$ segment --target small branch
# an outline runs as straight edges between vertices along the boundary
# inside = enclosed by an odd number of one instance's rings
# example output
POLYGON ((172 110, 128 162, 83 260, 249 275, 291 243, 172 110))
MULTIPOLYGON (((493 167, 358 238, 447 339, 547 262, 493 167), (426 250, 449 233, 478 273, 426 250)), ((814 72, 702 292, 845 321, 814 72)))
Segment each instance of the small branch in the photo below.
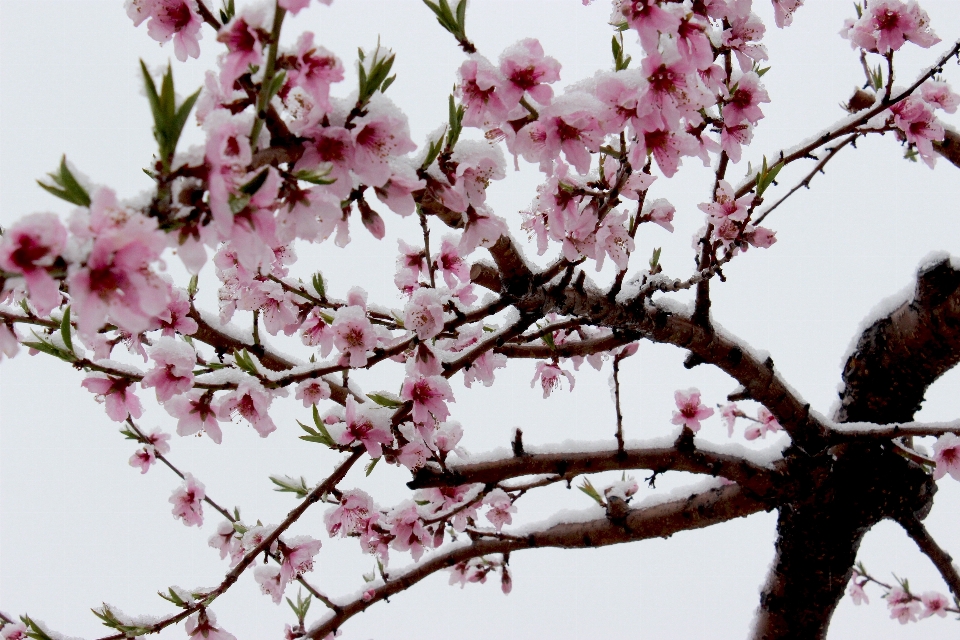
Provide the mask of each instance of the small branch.
POLYGON ((829 149, 825 157, 817 163, 813 170, 787 193, 762 213, 758 217, 754 222, 757 226, 775 209, 802 187, 809 189, 810 183, 817 173, 823 172, 824 166, 846 146, 852 144, 859 137, 860 133, 854 133, 835 146, 829 149))
POLYGON ((203 0, 198 0, 198 13, 203 20, 216 31, 219 31, 222 27, 221 23, 214 16, 205 5, 203 0))
POLYGON ((286 10, 282 8, 278 4, 275 9, 271 34, 271 38, 263 77, 256 107, 255 119, 250 136, 251 151, 256 152, 258 145, 258 139, 266 119, 270 96, 270 86, 274 79, 277 55, 281 29, 286 10))
POLYGON ((933 538, 918 518, 914 514, 898 520, 898 522, 916 543, 921 551, 932 561, 956 598, 960 598, 960 574, 954 564, 951 555, 942 548, 933 538))
POLYGON ((960 420, 946 423, 929 423, 909 422, 893 424, 876 425, 872 423, 855 422, 839 424, 829 424, 831 441, 837 443, 858 440, 888 440, 896 438, 916 436, 916 437, 931 436, 938 437, 949 433, 960 434, 960 420))
POLYGON ((613 378, 616 421, 616 432, 615 436, 617 441, 617 448, 618 454, 624 454, 623 421, 620 398, 619 366, 620 356, 614 357, 612 366, 613 370, 612 374, 613 378))

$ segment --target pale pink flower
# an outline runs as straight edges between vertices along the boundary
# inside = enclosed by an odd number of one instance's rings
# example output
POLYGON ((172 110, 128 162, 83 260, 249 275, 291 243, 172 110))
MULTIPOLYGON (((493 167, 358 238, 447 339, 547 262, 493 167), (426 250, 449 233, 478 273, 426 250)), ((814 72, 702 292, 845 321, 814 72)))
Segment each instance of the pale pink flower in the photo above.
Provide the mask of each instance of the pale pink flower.
POLYGON ((696 139, 685 132, 666 129, 651 130, 643 133, 642 144, 637 147, 644 149, 646 153, 652 154, 659 168, 666 177, 672 177, 677 171, 681 163, 681 157, 687 155, 693 155, 697 152, 698 144, 696 139))
POLYGON ((408 373, 421 375, 427 377, 440 375, 443 372, 442 363, 428 344, 420 341, 407 360, 407 369, 408 373))
POLYGON ((25 625, 21 622, 6 624, 0 632, 0 636, 5 640, 28 640, 27 629, 25 625))
POLYGON ((627 221, 627 212, 609 212, 603 220, 600 228, 596 233, 596 267, 598 271, 602 268, 605 256, 609 256, 619 270, 626 269, 630 254, 635 248, 634 241, 624 223, 627 221))
POLYGON ((307 536, 298 536, 284 542, 281 548, 283 559, 280 569, 281 580, 287 581, 295 579, 304 573, 313 570, 313 559, 322 546, 320 541, 307 536))
POLYGON ((387 515, 386 525, 394 536, 390 546, 399 552, 410 551, 414 561, 418 561, 426 548, 430 546, 431 536, 423 525, 417 509, 417 504, 408 499, 396 507, 387 515))
POLYGON ((405 117, 401 116, 398 111, 395 115, 376 102, 372 102, 368 108, 368 115, 356 120, 356 127, 351 131, 355 148, 353 171, 364 184, 375 187, 383 187, 391 177, 392 172, 389 160, 394 156, 399 156, 416 150, 416 145, 410 138, 408 125, 405 117))
POLYGON ((142 406, 139 400, 133 392, 131 388, 135 382, 124 378, 113 378, 102 374, 92 373, 80 385, 96 395, 96 401, 104 403, 107 414, 113 421, 122 422, 129 416, 135 419, 140 417, 143 412, 142 406))
POLYGON ((173 39, 175 56, 183 63, 188 57, 199 58, 199 39, 202 38, 201 29, 203 22, 198 13, 196 0, 127 0, 125 6, 127 14, 137 27, 145 20, 150 20, 147 26, 149 36, 162 44, 173 39))
POLYGON ((236 640, 235 636, 216 626, 216 618, 212 610, 208 609, 202 609, 201 611, 188 618, 185 624, 185 630, 190 638, 197 640, 201 638, 204 640, 236 640))
POLYGON ((890 610, 890 617, 897 620, 902 624, 906 624, 909 622, 916 622, 921 609, 921 605, 919 601, 915 600, 899 586, 894 588, 886 595, 887 601, 887 605, 890 610))
POLYGON ((483 504, 490 507, 489 511, 486 513, 486 517, 495 527, 498 532, 501 530, 504 524, 512 524, 512 513, 516 513, 517 509, 514 505, 509 495, 500 488, 493 490, 484 497, 483 504))
POLYGON ((733 432, 736 420, 736 418, 744 416, 735 403, 731 403, 721 406, 721 417, 725 422, 728 429, 728 437, 732 437, 733 432))
POLYGON ((12 325, 4 323, 0 323, 0 362, 4 356, 11 358, 15 356, 19 350, 19 344, 16 332, 12 325))
POLYGON ((748 193, 737 199, 731 186, 724 180, 719 180, 714 202, 701 204, 697 207, 709 215, 709 220, 716 226, 728 220, 742 222, 746 219, 749 207, 753 200, 753 195, 748 193))
POLYGON ((925 593, 920 597, 925 609, 920 616, 921 619, 929 617, 935 614, 941 617, 946 617, 947 613, 947 609, 951 604, 948 598, 940 593, 931 591, 925 593))
POLYGON ((426 341, 440 333, 444 327, 444 316, 443 307, 439 296, 435 289, 421 288, 414 292, 404 309, 404 325, 406 329, 414 331, 420 340, 426 341))
POLYGON ((656 52, 660 34, 675 35, 680 24, 680 19, 673 13, 662 8, 658 0, 617 0, 614 5, 614 11, 623 17, 631 28, 638 32, 643 49, 649 53, 656 52))
POLYGON ((475 500, 478 495, 478 488, 482 485, 468 484, 454 487, 440 487, 417 490, 416 497, 417 503, 428 502, 420 508, 431 518, 452 512, 456 509, 461 508, 451 517, 450 522, 455 531, 463 532, 468 524, 468 518, 476 520, 479 504, 474 504, 468 507, 462 508, 465 502, 475 500))
POLYGON ((327 511, 323 518, 329 534, 332 538, 338 534, 342 537, 365 534, 370 522, 378 519, 378 513, 371 497, 364 491, 356 489, 343 492, 338 506, 327 511))
POLYGON ((35 213, 24 217, 8 228, 0 239, 0 268, 13 273, 22 275, 26 283, 31 302, 40 315, 47 315, 53 309, 60 305, 61 299, 58 282, 48 274, 48 270, 64 250, 67 238, 67 231, 56 215, 51 213, 35 213))
POLYGON ((589 172, 591 161, 591 153, 597 153, 604 138, 604 133, 595 115, 603 110, 602 103, 587 94, 565 95, 543 109, 538 120, 526 126, 518 132, 514 143, 516 152, 522 154, 527 161, 540 163, 541 171, 551 173, 554 164, 562 152, 567 162, 583 176, 589 172))
POLYGON ((570 372, 562 370, 557 364, 546 362, 539 362, 536 366, 535 374, 531 382, 531 387, 533 387, 539 379, 543 392, 543 397, 547 398, 554 390, 560 386, 560 377, 563 376, 569 381, 571 393, 575 385, 575 378, 570 372))
POLYGON ((862 17, 853 24, 850 28, 840 33, 851 40, 851 45, 882 54, 898 50, 908 40, 923 48, 927 48, 941 41, 930 29, 930 17, 920 8, 914 0, 905 3, 900 0, 872 0, 864 11, 862 17))
POLYGON ((325 170, 330 170, 325 179, 334 180, 333 184, 324 185, 324 189, 328 190, 336 195, 340 199, 345 199, 349 194, 352 188, 352 181, 350 175, 350 169, 354 164, 355 147, 351 133, 345 127, 331 126, 311 130, 312 144, 307 144, 303 155, 296 165, 296 170, 305 170, 314 169, 322 165, 325 170))
POLYGON ((417 207, 413 196, 414 192, 423 189, 426 185, 426 181, 418 177, 415 171, 409 164, 393 161, 391 165, 391 177, 384 186, 375 188, 375 192, 379 200, 385 204, 395 213, 402 216, 407 216, 413 213, 417 207))
POLYGON ((168 502, 174 505, 172 512, 176 519, 182 519, 185 525, 190 526, 194 525, 201 526, 203 521, 203 515, 202 502, 205 496, 205 490, 204 485, 195 479, 191 474, 187 473, 184 477, 183 485, 174 491, 168 502))
POLYGON ((254 577, 256 581, 260 586, 262 593, 270 596, 275 604, 279 604, 283 598, 284 591, 288 581, 283 578, 280 568, 274 565, 258 565, 254 571, 254 577))
POLYGON ((745 432, 745 438, 748 440, 754 440, 760 437, 765 438, 767 433, 772 432, 777 432, 781 430, 781 426, 774 416, 764 407, 759 407, 757 417, 757 424, 748 428, 745 432))
POLYGON ((869 604, 869 599, 863 588, 867 582, 865 581, 857 582, 858 573, 855 570, 848 589, 848 593, 853 601, 854 605, 869 604))
POLYGON ((455 450, 463 435, 463 429, 460 423, 453 421, 441 423, 434 434, 434 445, 441 454, 445 454, 455 450))
POLYGON ((463 258, 460 254, 452 236, 445 236, 442 241, 441 245, 440 252, 435 261, 438 268, 441 272, 447 287, 454 288, 458 280, 462 283, 466 283, 470 282, 470 266, 463 258))
POLYGON ((907 141, 915 145, 921 157, 927 165, 933 168, 936 158, 932 143, 943 140, 945 132, 943 126, 936 117, 932 107, 919 98, 911 96, 890 108, 895 115, 894 122, 902 132, 907 141))
POLYGON ((804 0, 772 0, 774 12, 775 22, 778 28, 782 28, 792 25, 793 13, 803 5, 804 0))
POLYGON ((134 453, 129 460, 129 465, 133 467, 139 467, 141 471, 141 474, 145 474, 156 460, 154 447, 150 445, 146 445, 134 453))
POLYGON ((447 380, 439 376, 430 377, 418 376, 405 378, 400 397, 405 401, 412 401, 413 405, 412 413, 414 421, 420 424, 432 426, 435 422, 442 422, 450 416, 445 402, 455 402, 452 390, 447 380))
POLYGON ((770 103, 770 98, 766 91, 761 87, 759 76, 751 71, 744 74, 734 83, 734 87, 725 92, 727 100, 722 109, 722 115, 724 122, 727 126, 732 126, 745 121, 755 124, 764 117, 759 107, 759 103, 770 103))
POLYGON ((560 63, 555 59, 545 55, 542 47, 536 39, 529 38, 520 41, 504 51, 500 59, 500 70, 503 76, 502 95, 508 108, 516 106, 525 93, 542 105, 550 104, 554 91, 546 85, 560 80, 560 63))
POLYGON ((398 462, 412 471, 414 471, 425 465, 427 460, 433 455, 425 443, 418 439, 414 441, 409 442, 402 447, 397 457, 398 462))
MULTIPOLYGON (((311 0, 278 0, 278 5, 289 12, 293 15, 297 15, 300 11, 308 6, 311 0)), ((329 0, 324 3, 329 5, 329 0)))
POLYGON ((742 237, 751 245, 760 248, 768 248, 778 240, 775 238, 776 232, 764 227, 754 227, 748 224, 742 237))
POLYGON ((953 93, 947 83, 931 80, 927 80, 921 87, 921 94, 922 98, 927 104, 951 114, 956 112, 958 106, 960 106, 960 95, 953 93))
POLYGON ((218 549, 220 553, 220 558, 223 559, 232 554, 239 543, 235 535, 236 532, 232 523, 228 521, 221 521, 218 525, 216 533, 208 539, 208 545, 213 548, 218 549))
POLYGON ((163 337, 173 337, 177 334, 191 336, 198 330, 199 326, 193 318, 188 317, 191 310, 190 302, 185 291, 181 289, 171 287, 170 301, 166 309, 161 312, 156 318, 160 323, 163 337))
POLYGON ((204 431, 215 443, 220 444, 222 440, 222 432, 219 426, 216 411, 211 404, 213 397, 212 392, 202 392, 196 391, 174 397, 164 403, 164 407, 172 417, 178 418, 177 434, 181 436, 185 436, 204 431))
POLYGON ((650 221, 662 227, 672 233, 674 229, 672 222, 676 209, 668 200, 660 198, 649 202, 644 202, 643 213, 641 217, 641 221, 650 221))
POLYGON ((732 163, 738 163, 742 156, 742 146, 749 144, 753 136, 753 126, 748 123, 742 123, 731 126, 722 126, 720 137, 721 149, 727 153, 732 163))
POLYGON ((223 421, 228 421, 234 416, 239 416, 247 420, 264 439, 277 428, 268 412, 274 396, 257 381, 246 378, 241 381, 236 389, 221 399, 216 412, 219 419, 223 421))
POLYGON ((467 209, 467 219, 464 231, 461 237, 458 249, 460 256, 464 257, 470 254, 479 246, 489 247, 494 245, 502 235, 508 233, 507 225, 503 219, 495 215, 485 206, 478 208, 472 206, 467 209))
POLYGON ((459 142, 452 158, 452 162, 456 163, 456 183, 453 190, 455 194, 445 191, 442 196, 445 205, 455 211, 464 211, 467 205, 482 206, 486 200, 486 191, 491 181, 504 179, 505 175, 505 161, 499 147, 480 141, 466 140, 459 142), (451 202, 451 196, 457 202, 451 202))
POLYGON ((933 476, 934 480, 938 480, 948 473, 956 480, 960 481, 960 437, 953 433, 949 433, 939 437, 937 441, 933 446, 934 459, 936 466, 933 476))
POLYGON ((639 491, 639 486, 633 477, 627 477, 626 479, 615 482, 603 490, 603 495, 608 498, 615 497, 625 501, 628 500, 639 491))
POLYGON ((196 354, 194 349, 189 343, 166 337, 161 337, 149 353, 156 367, 146 373, 141 382, 143 388, 155 387, 158 401, 164 402, 191 389, 193 382, 193 368, 196 363, 196 354))
POLYGON ((740 69, 745 72, 751 70, 754 64, 769 59, 765 48, 762 44, 756 44, 763 38, 765 28, 760 18, 750 11, 751 2, 737 2, 734 6, 742 7, 744 10, 734 16, 733 11, 729 17, 730 27, 723 32, 721 40, 723 45, 732 49, 736 56, 740 69))
POLYGON ((487 387, 491 387, 495 380, 494 370, 498 368, 502 368, 506 367, 508 359, 505 355, 496 353, 489 349, 472 362, 469 369, 463 369, 463 380, 466 387, 470 388, 475 380, 483 383, 487 387))
POLYGON ((317 309, 313 309, 301 325, 301 339, 304 345, 319 347, 320 356, 325 358, 333 348, 334 338, 334 332, 317 309))
POLYGON ((329 384, 321 379, 309 379, 303 381, 298 384, 295 394, 295 399, 302 400, 304 407, 309 407, 316 404, 320 401, 330 398, 331 394, 329 384))
POLYGON ((701 403, 699 390, 695 388, 691 388, 685 391, 675 391, 675 400, 678 410, 674 412, 671 422, 676 425, 681 425, 695 432, 699 431, 701 427, 700 421, 714 414, 714 410, 705 406, 701 403))
POLYGON ((375 348, 378 342, 377 336, 363 309, 359 306, 352 305, 337 309, 332 327, 334 333, 333 338, 334 344, 348 360, 350 367, 364 367, 367 363, 367 352, 375 348))
POLYGON ((351 445, 355 442, 362 443, 372 458, 379 458, 382 454, 382 445, 391 445, 395 441, 390 431, 389 417, 386 412, 380 409, 368 409, 356 402, 352 395, 348 395, 345 405, 345 419, 344 430, 335 436, 335 440, 341 445, 351 445))
POLYGON ((300 86, 316 101, 318 106, 326 113, 332 109, 329 100, 330 84, 343 81, 344 75, 343 65, 335 55, 323 47, 315 45, 313 41, 314 34, 310 32, 305 32, 300 37, 297 43, 295 53, 292 57, 291 67, 287 71, 287 86, 300 86))
POLYGON ((233 90, 235 81, 241 76, 246 73, 251 65, 260 66, 264 63, 262 46, 259 30, 263 28, 263 11, 247 11, 238 14, 228 23, 221 28, 217 36, 217 40, 226 45, 227 51, 221 58, 220 62, 221 68, 220 77, 222 90, 228 93, 233 90))
POLYGON ((498 124, 505 120, 510 109, 504 103, 502 88, 505 80, 497 69, 488 61, 478 54, 474 54, 462 64, 458 72, 460 80, 457 86, 457 92, 465 108, 463 124, 470 127, 480 127, 490 124, 498 124))

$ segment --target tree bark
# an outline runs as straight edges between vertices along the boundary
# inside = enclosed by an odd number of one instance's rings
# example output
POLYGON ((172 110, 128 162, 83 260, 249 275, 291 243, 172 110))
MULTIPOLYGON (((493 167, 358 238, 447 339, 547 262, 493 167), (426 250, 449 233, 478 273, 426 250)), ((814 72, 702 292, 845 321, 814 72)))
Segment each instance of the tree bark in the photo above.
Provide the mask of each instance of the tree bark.
MULTIPOLYGON (((890 442, 844 443, 821 452, 807 452, 795 446, 788 454, 788 473, 797 483, 795 498, 779 508, 777 555, 763 591, 754 634, 754 640, 825 639, 830 620, 850 578, 860 544, 866 532, 882 519, 924 518, 931 508, 936 485, 922 467, 897 454, 890 442)), ((919 272, 915 297, 866 329, 844 369, 838 422, 862 421, 883 424, 910 421, 920 406, 927 387, 960 360, 960 273, 945 258, 919 272)))

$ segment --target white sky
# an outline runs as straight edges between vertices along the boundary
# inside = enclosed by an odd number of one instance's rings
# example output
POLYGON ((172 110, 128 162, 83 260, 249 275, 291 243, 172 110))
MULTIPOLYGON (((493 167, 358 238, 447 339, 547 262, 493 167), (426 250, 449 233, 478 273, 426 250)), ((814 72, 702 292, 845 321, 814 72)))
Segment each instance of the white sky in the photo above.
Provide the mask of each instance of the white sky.
MULTIPOLYGON (((68 636, 99 637, 108 633, 88 610, 105 601, 130 614, 168 614, 172 609, 154 594, 174 584, 189 588, 218 584, 228 566, 205 543, 218 521, 209 508, 202 531, 172 520, 167 499, 179 482, 161 466, 142 476, 126 464, 134 449, 79 383, 83 376, 55 360, 24 354, 0 365, 0 610, 14 615, 26 612, 68 636)), ((809 191, 799 193, 768 219, 780 241, 770 250, 752 250, 727 268, 728 283, 714 285, 714 318, 753 347, 769 351, 786 380, 820 413, 832 414, 842 357, 863 318, 877 304, 911 284, 917 264, 933 249, 960 255, 960 172, 944 160, 935 169, 904 161, 898 143, 888 136, 840 153, 809 191)), ((453 589, 444 573, 348 622, 344 638, 570 638, 591 635, 613 638, 744 638, 773 552, 775 514, 761 514, 704 531, 593 551, 528 551, 512 556, 513 593, 505 598, 496 583, 453 589)), ((0 5, 0 225, 37 210, 68 214, 69 206, 37 188, 34 181, 56 166, 62 152, 94 181, 131 198, 151 185, 143 173, 154 147, 136 59, 159 66, 174 54, 131 25, 118 0, 1 0, 0 5)), ((771 71, 763 78, 773 101, 740 165, 730 168, 731 182, 744 175, 746 164, 806 138, 844 115, 838 106, 863 79, 856 53, 836 34, 853 9, 845 0, 809 0, 786 32, 775 29, 768 1, 757 0, 755 9, 767 22, 771 71)), ((421 3, 413 0, 336 0, 331 8, 317 6, 285 24, 285 42, 308 28, 352 70, 356 48, 381 43, 397 51, 397 80, 388 93, 408 114, 416 143, 446 120, 446 99, 463 56, 421 3)), ((304 475, 312 483, 324 477, 337 457, 298 440, 295 420, 308 414, 291 401, 274 416, 281 429, 264 442, 246 425, 226 425, 223 446, 205 439, 173 439, 172 461, 204 481, 209 495, 225 505, 238 505, 246 521, 278 522, 295 500, 272 492, 268 474, 304 475)), ((517 362, 490 389, 458 390, 453 417, 465 424, 464 446, 477 453, 508 444, 514 427, 521 426, 529 444, 610 438, 615 429, 605 370, 579 372, 575 394, 562 390, 547 400, 529 388, 534 362, 517 362)), ((468 34, 491 60, 520 37, 537 36, 548 54, 561 60, 565 85, 609 66, 608 2, 584 8, 578 0, 473 0, 468 15, 468 34)), ((669 433, 674 389, 699 386, 707 403, 720 403, 736 384, 713 368, 683 369, 683 353, 671 347, 646 344, 623 368, 627 438, 644 439, 669 433)), ((392 285, 396 237, 417 238, 417 224, 387 213, 388 238, 377 244, 357 224, 350 247, 301 251, 301 275, 322 267, 336 296, 358 282, 381 304, 400 304, 392 285)), ((666 272, 682 278, 691 268, 690 238, 703 219, 695 204, 707 199, 713 175, 689 158, 676 179, 657 181, 651 197, 668 197, 678 209, 673 237, 656 227, 641 234, 636 264, 661 245, 666 272)), ((859 556, 878 577, 907 576, 916 591, 947 590, 930 564, 895 525, 881 524, 867 536, 859 556)), ((352 593, 373 564, 354 541, 328 540, 322 528, 323 508, 314 508, 290 533, 318 536, 325 543, 310 581, 332 596, 352 593)), ((890 620, 877 590, 868 590, 875 604, 857 608, 845 597, 835 616, 830 637, 957 638, 957 622, 935 619, 904 627, 890 620)), ((241 639, 278 636, 293 616, 261 595, 249 575, 212 607, 223 626, 241 639)), ((926 51, 907 45, 897 70, 904 84, 960 36, 960 17, 955 0, 922 3, 944 43, 926 51)), ((491 202, 520 238, 518 211, 532 200, 538 175, 526 169, 491 188, 491 202)), ((945 479, 927 525, 949 550, 960 555, 956 518, 960 487, 945 479)), ((581 492, 554 488, 518 502, 520 523, 591 505, 581 492)), ((369 481, 356 471, 340 486, 366 488, 386 507, 405 497, 404 472, 380 464, 369 481)), ((919 420, 957 419, 959 374, 952 371, 932 388, 919 420)), ((201 60, 173 66, 181 94, 195 90, 220 49, 205 27, 201 60)), ((141 392, 148 410, 140 424, 174 431, 171 420, 141 392)), ((399 387, 398 370, 362 382, 368 391, 399 387)), ((726 443, 726 430, 715 416, 700 437, 726 443)), ((809 168, 781 173, 781 193, 809 168)), ((180 147, 201 141, 200 131, 190 127, 180 147)), ((958 66, 951 62, 945 75, 960 90, 958 66)), ((657 483, 665 489, 691 479, 667 477, 657 483)), ((350 73, 335 95, 350 92, 356 79, 350 73)), ((393 552, 395 569, 410 557, 393 552)), ((182 627, 160 637, 183 638, 182 627)))

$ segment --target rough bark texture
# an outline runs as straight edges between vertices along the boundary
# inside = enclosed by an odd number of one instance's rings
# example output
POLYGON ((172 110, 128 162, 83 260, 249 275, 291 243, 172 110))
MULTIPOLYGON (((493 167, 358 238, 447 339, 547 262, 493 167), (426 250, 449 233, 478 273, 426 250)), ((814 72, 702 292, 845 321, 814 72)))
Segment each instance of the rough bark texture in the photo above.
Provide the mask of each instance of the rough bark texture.
MULTIPOLYGON (((883 519, 908 520, 927 516, 937 487, 922 468, 897 454, 889 443, 857 443, 839 445, 813 456, 801 451, 791 451, 788 474, 797 479, 799 498, 780 507, 778 521, 777 557, 764 589, 754 637, 759 640, 825 638, 829 622, 851 576, 860 542, 871 527, 883 519)), ((861 336, 856 350, 845 365, 838 422, 861 421, 885 424, 912 420, 922 401, 926 387, 960 360, 960 271, 953 269, 947 259, 919 271, 915 298, 874 323, 861 336)))

